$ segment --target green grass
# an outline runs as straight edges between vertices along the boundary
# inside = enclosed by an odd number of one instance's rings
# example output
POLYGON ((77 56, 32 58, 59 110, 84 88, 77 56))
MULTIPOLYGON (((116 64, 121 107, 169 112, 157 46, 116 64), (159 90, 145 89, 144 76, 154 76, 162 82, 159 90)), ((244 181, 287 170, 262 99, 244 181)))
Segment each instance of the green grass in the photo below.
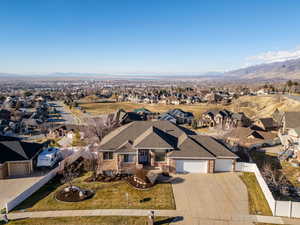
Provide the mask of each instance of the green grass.
MULTIPOLYGON (((8 225, 54 225, 52 224, 59 225, 96 225, 94 224, 101 225, 147 225, 147 217, 137 217, 129 216, 125 217, 117 216, 102 216, 100 217, 70 217, 48 218, 36 218, 17 220, 9 222, 8 225)), ((170 223, 170 219, 169 219, 165 217, 159 217, 155 219, 155 221, 157 225, 162 224, 167 225, 170 223)))
POLYGON ((259 214, 268 216, 272 216, 272 213, 270 209, 262 191, 257 181, 254 173, 246 173, 241 173, 240 177, 247 187, 248 192, 249 210, 250 214, 259 214))
POLYGON ((55 198, 56 191, 64 187, 57 182, 51 184, 47 184, 29 198, 19 205, 15 210, 27 209, 25 211, 36 211, 59 210, 99 209, 119 209, 123 208, 140 209, 175 209, 175 203, 171 184, 158 184, 148 190, 143 191, 135 189, 124 181, 114 182, 110 183, 94 182, 89 183, 84 181, 91 174, 85 174, 85 175, 74 180, 73 184, 83 188, 91 189, 95 191, 93 198, 81 202, 73 203, 69 203, 58 201, 55 198), (148 198, 148 201, 140 202, 140 200, 148 198), (128 193, 128 202, 126 197, 128 193))

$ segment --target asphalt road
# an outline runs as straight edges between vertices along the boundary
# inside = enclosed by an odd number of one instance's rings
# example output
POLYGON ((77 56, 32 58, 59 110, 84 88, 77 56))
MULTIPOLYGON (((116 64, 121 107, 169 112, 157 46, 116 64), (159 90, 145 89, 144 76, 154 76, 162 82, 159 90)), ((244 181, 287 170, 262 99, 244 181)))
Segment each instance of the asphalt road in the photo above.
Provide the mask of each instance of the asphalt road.
POLYGON ((63 103, 58 101, 54 101, 56 102, 49 102, 56 105, 56 107, 55 107, 57 111, 61 114, 62 120, 59 122, 62 122, 66 124, 78 124, 78 122, 76 118, 68 111, 63 107, 63 103))

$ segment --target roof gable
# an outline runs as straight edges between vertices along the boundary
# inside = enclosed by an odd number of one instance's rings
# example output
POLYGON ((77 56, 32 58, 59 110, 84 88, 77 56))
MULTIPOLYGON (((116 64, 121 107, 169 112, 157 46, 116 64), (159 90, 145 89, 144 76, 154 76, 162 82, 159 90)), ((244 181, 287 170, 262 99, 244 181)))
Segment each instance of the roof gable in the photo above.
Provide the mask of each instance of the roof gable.
POLYGON ((137 148, 158 148, 169 149, 173 149, 176 143, 176 139, 170 135, 157 128, 153 126, 152 126, 149 128, 136 139, 134 143, 134 147, 137 148))

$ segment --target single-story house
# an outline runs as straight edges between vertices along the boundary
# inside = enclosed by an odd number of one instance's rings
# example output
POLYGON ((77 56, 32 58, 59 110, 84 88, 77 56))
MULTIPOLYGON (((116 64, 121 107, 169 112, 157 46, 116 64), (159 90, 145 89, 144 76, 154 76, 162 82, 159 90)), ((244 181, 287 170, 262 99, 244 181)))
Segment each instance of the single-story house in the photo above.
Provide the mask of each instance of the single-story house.
POLYGON ((0 180, 12 176, 25 176, 29 175, 33 172, 35 167, 38 154, 42 151, 44 146, 43 144, 23 142, 18 138, 5 136, 0 136, 0 180))
POLYGON ((188 129, 182 127, 168 121, 136 121, 120 127, 110 133, 104 137, 97 149, 99 153, 100 161, 100 170, 107 173, 111 172, 120 173, 131 173, 137 168, 154 169, 158 169, 165 172, 176 173, 211 173, 221 171, 235 171, 235 162, 238 157, 226 147, 213 138, 208 136, 201 136, 188 129))
POLYGON ((256 147, 260 147, 264 145, 272 145, 279 144, 277 134, 270 132, 263 131, 259 130, 255 130, 249 127, 237 127, 230 132, 224 136, 225 141, 231 145, 232 146, 239 146, 251 149, 252 148, 256 147))
POLYGON ((256 120, 253 125, 265 131, 273 131, 277 130, 279 126, 276 122, 272 117, 269 117, 265 118, 261 118, 256 120))

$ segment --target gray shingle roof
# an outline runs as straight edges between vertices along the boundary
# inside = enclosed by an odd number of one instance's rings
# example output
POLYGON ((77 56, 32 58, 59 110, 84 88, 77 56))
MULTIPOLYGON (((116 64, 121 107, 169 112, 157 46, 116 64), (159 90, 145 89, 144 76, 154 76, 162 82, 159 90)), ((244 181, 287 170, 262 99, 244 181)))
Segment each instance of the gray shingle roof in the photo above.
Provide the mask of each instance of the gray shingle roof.
POLYGON ((171 135, 167 135, 169 134, 153 126, 150 126, 147 130, 138 137, 137 138, 134 142, 134 147, 140 149, 146 148, 145 149, 153 148, 158 149, 156 148, 173 149, 176 145, 177 140, 171 135))
POLYGON ((216 157, 218 158, 218 157, 222 158, 223 157, 238 158, 237 156, 226 147, 213 138, 209 136, 199 135, 195 135, 191 136, 193 139, 216 157))
POLYGON ((169 156, 171 158, 216 158, 212 154, 196 142, 191 138, 189 136, 185 136, 185 137, 181 142, 177 149, 170 153, 169 156))
POLYGON ((29 143, 20 141, 20 139, 11 137, 1 136, 0 137, 0 163, 5 163, 3 162, 11 161, 28 160, 35 156, 38 152, 42 150, 43 145, 41 144, 33 143, 29 143))
POLYGON ((169 155, 169 157, 198 158, 209 158, 222 157, 239 158, 223 145, 214 139, 208 136, 200 136, 187 129, 176 125, 168 121, 137 121, 121 127, 112 132, 103 139, 99 147, 99 151, 112 150, 118 152, 126 145, 129 149, 153 149, 157 148, 170 149, 174 149, 169 155), (131 145, 125 143, 127 143, 134 143, 131 145))

